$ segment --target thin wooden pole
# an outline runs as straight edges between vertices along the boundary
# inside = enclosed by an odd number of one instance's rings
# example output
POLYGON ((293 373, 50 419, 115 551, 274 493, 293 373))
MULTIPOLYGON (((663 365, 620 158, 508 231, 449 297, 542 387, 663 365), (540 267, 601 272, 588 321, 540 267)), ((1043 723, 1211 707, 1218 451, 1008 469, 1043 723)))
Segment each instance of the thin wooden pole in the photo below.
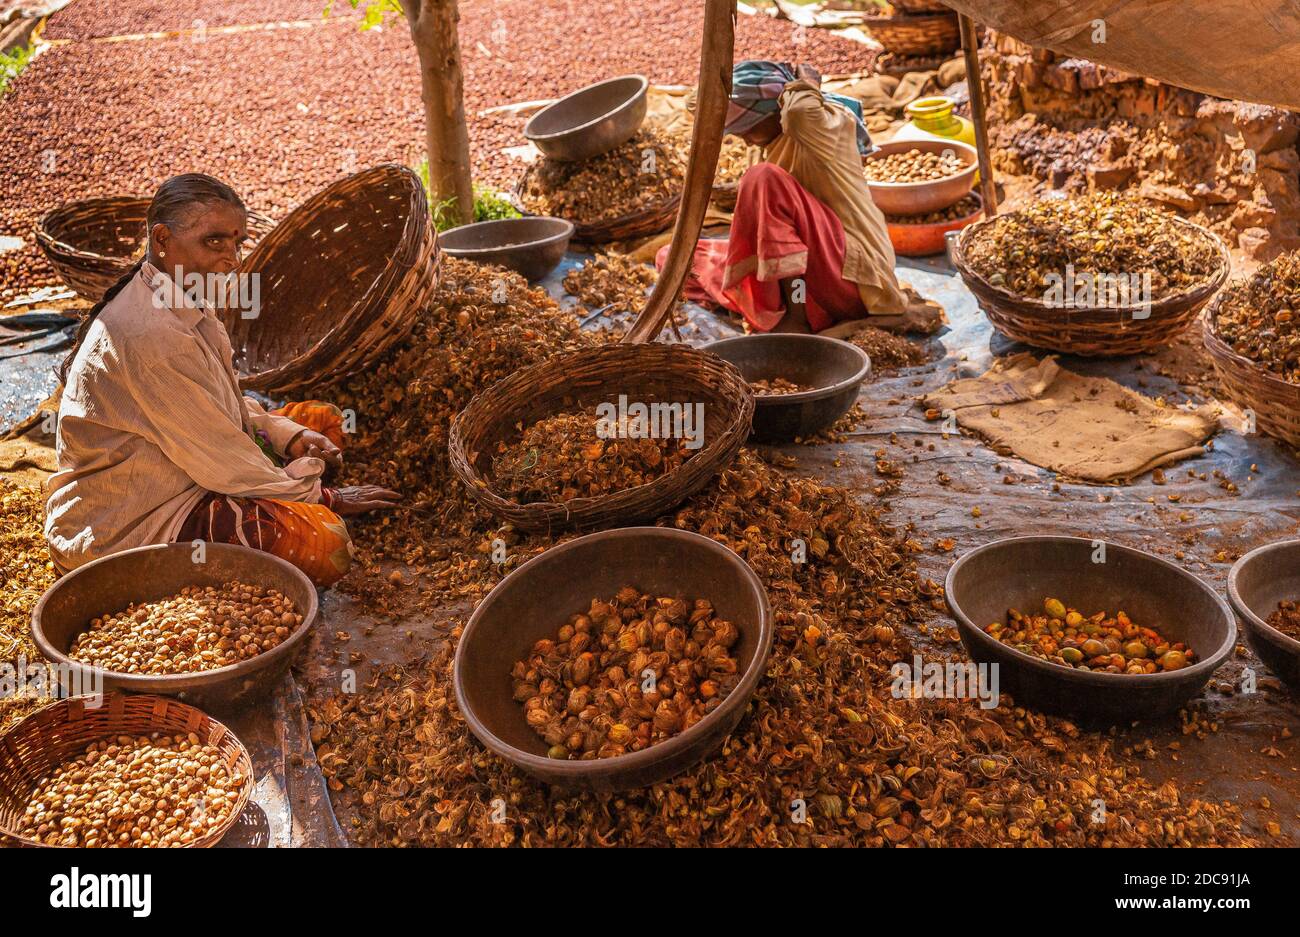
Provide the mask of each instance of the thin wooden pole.
POLYGON ((987 129, 985 103, 978 51, 978 41, 974 21, 967 14, 959 14, 960 31, 966 68, 967 84, 975 132, 980 173, 980 185, 985 218, 993 217, 997 210, 996 191, 991 163, 987 129))

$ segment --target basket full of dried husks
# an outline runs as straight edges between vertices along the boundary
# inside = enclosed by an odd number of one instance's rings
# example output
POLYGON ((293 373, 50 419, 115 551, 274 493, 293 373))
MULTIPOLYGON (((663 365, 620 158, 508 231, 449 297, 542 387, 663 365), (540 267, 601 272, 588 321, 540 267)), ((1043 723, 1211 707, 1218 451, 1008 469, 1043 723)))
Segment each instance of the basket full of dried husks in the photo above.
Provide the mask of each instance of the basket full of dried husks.
POLYGON ((1203 337, 1226 396, 1252 414, 1259 429, 1298 448, 1300 444, 1300 252, 1288 252, 1259 268, 1252 277, 1234 283, 1219 295, 1203 316, 1203 337))
POLYGON ((456 650, 454 677, 457 702, 471 730, 486 747, 552 785, 605 791, 650 785, 673 775, 710 754, 736 726, 764 672, 774 633, 767 593, 755 572, 732 550, 702 535, 657 526, 598 532, 549 549, 507 576, 475 610, 456 650))
POLYGON ((192 706, 162 697, 113 693, 103 697, 81 696, 60 700, 24 718, 0 737, 0 843, 23 847, 211 847, 222 839, 238 819, 251 794, 253 775, 249 752, 229 729, 192 706))
POLYGON ((562 218, 575 224, 574 241, 586 243, 603 243, 656 234, 668 229, 674 221, 684 187, 686 157, 675 140, 660 131, 644 128, 632 139, 605 154, 577 162, 565 162, 543 158, 529 166, 515 188, 514 197, 522 212, 562 218))
POLYGON ((738 369, 715 355, 682 345, 652 343, 611 345, 559 355, 507 377, 480 394, 455 418, 448 441, 451 466, 473 497, 491 511, 523 530, 589 529, 651 518, 671 509, 704 486, 734 459, 750 430, 755 400, 738 369))
POLYGON ((1005 214, 965 227, 954 246, 953 260, 965 282, 996 329, 1008 337, 1033 346, 1081 356, 1111 356, 1141 353, 1168 343, 1186 327, 1227 278, 1231 258, 1221 240, 1206 229, 1133 198, 1106 192, 1084 196, 1042 200, 1022 210, 1005 214))

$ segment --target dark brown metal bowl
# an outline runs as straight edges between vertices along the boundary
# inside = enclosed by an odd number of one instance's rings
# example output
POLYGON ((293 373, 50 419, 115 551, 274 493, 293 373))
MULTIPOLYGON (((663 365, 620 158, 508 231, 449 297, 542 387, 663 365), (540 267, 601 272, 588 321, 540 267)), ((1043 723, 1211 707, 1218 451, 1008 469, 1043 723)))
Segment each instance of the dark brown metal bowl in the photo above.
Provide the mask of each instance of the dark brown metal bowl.
POLYGON ((206 711, 232 712, 269 691, 285 672, 311 629, 319 609, 316 589, 304 573, 282 559, 244 546, 205 543, 205 562, 193 563, 193 548, 187 543, 146 546, 117 553, 81 566, 58 580, 38 601, 32 615, 32 638, 45 659, 63 666, 72 686, 94 686, 94 674, 102 674, 104 691, 120 690, 125 692, 171 696, 206 711), (104 671, 74 661, 66 655, 77 635, 86 630, 91 619, 126 608, 130 603, 153 601, 173 594, 187 586, 219 585, 234 579, 280 591, 294 602, 304 620, 281 644, 246 661, 200 673, 169 676, 147 676, 104 671))
POLYGON ((709 755, 735 727, 764 672, 773 637, 771 613, 765 589, 751 568, 736 554, 709 538, 672 528, 636 527, 594 533, 551 548, 518 568, 497 585, 473 613, 458 646, 454 664, 454 681, 458 704, 472 732, 489 749, 525 771, 553 785, 597 791, 612 791, 647 786, 672 776, 709 755), (627 585, 655 594, 709 599, 721 617, 735 622, 741 633, 735 651, 743 678, 718 708, 681 734, 641 751, 611 758, 581 761, 547 758, 545 742, 525 723, 523 705, 513 700, 510 672, 540 638, 551 637, 571 615, 587 610, 593 598, 608 598, 627 585))
POLYGON ((1117 722, 1144 719, 1174 710, 1202 688, 1235 646, 1236 627, 1229 605, 1198 577, 1165 560, 1117 544, 1105 543, 1105 563, 1093 563, 1094 552, 1102 541, 1060 536, 1027 536, 998 540, 967 553, 952 566, 946 580, 946 596, 968 653, 976 663, 999 664, 999 689, 1011 693, 1019 705, 1117 722), (1122 609, 1135 620, 1191 647, 1200 660, 1182 670, 1145 675, 1098 673, 1064 667, 1017 651, 985 633, 985 626, 1004 619, 1008 608, 1039 609, 1046 597, 1055 597, 1087 614, 1103 610, 1113 614, 1122 609))
POLYGON ((584 87, 552 103, 535 114, 525 125, 524 134, 546 157, 561 161, 578 161, 592 158, 615 148, 633 137, 644 121, 647 109, 648 79, 642 75, 630 75, 610 79, 584 87))
POLYGON ((826 336, 781 333, 749 335, 715 341, 703 347, 735 366, 748 382, 780 377, 815 389, 786 395, 756 395, 751 438, 762 442, 781 442, 808 437, 831 426, 851 408, 870 369, 870 356, 853 344, 826 336))
POLYGON ((487 221, 454 228, 439 234, 439 242, 444 254, 484 264, 496 264, 518 272, 531 282, 541 279, 551 272, 562 260, 575 229, 572 222, 559 218, 540 216, 487 221))
POLYGON ((1248 643, 1268 668, 1294 690, 1300 690, 1300 641, 1283 634, 1265 621, 1277 609, 1279 601, 1300 599, 1300 540, 1289 540, 1260 547, 1243 556, 1232 568, 1228 581, 1229 598, 1244 628, 1248 643))

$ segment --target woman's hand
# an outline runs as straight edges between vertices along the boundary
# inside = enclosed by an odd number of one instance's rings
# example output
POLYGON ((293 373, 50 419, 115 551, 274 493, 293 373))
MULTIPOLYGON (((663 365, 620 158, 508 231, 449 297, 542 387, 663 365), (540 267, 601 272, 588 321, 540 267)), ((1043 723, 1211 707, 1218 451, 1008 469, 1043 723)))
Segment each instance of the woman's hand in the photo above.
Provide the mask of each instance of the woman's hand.
POLYGON ((400 505, 402 497, 398 492, 372 485, 359 485, 335 489, 331 509, 340 516, 355 515, 375 510, 390 510, 400 505))
POLYGON ((342 452, 328 437, 320 433, 306 428, 290 442, 286 450, 286 455, 291 459, 306 457, 313 457, 321 459, 334 468, 340 467, 342 463, 342 452))
POLYGON ((807 64, 800 64, 795 68, 796 79, 807 81, 820 89, 821 83, 821 73, 814 67, 807 64))

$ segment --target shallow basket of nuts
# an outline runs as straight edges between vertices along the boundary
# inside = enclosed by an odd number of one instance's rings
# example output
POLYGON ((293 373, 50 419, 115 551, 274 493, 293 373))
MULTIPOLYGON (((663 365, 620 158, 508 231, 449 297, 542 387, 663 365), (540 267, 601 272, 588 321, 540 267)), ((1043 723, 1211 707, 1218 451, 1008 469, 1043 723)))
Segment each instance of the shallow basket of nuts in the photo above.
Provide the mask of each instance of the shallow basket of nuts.
POLYGON ((950 568, 945 586, 947 600, 968 654, 978 664, 997 665, 999 690, 1011 693, 1019 705, 1117 723, 1173 711, 1200 690, 1235 647, 1236 627, 1232 612, 1222 597, 1197 577, 1174 564, 1141 551, 1093 539, 1056 536, 1026 536, 997 540, 965 554, 950 568))
POLYGON ((474 611, 458 646, 453 669, 457 703, 472 732, 487 748, 540 779, 562 787, 610 791, 646 786, 667 778, 708 756, 735 727, 763 673, 774 634, 767 594, 753 570, 731 550, 700 534, 668 528, 640 527, 594 533, 551 548, 508 575, 474 611))
POLYGON ((1225 282, 1231 265, 1226 245, 1211 231, 1140 201, 1107 193, 1072 198, 1043 200, 1023 210, 996 216, 964 227, 953 246, 952 261, 994 327, 1006 337, 1032 346, 1079 356, 1097 357, 1139 354, 1167 344, 1183 331, 1225 282))
POLYGON ((148 546, 120 552, 82 566, 58 580, 36 604, 32 618, 33 640, 45 658, 61 666, 70 693, 101 677, 105 689, 176 697, 208 711, 230 712, 270 691, 287 670, 314 623, 318 606, 317 591, 305 574, 280 558, 244 546, 207 543, 197 547, 187 543, 148 546))
POLYGON ((750 431, 755 399, 737 368, 717 356, 682 344, 615 344, 558 355, 508 377, 478 394, 453 422, 448 443, 451 466, 474 500, 521 530, 584 529, 648 519, 666 512, 700 489, 734 460, 750 431), (609 411, 609 427, 602 431, 601 410, 609 411))
POLYGON ((971 191, 978 168, 978 157, 974 148, 957 140, 910 140, 888 142, 880 145, 864 162, 864 174, 875 205, 887 215, 919 215, 942 210, 958 202, 971 191))
POLYGON ((29 715, 0 736, 0 844, 21 847, 210 847, 217 844, 237 821, 249 799, 254 779, 248 751, 229 729, 201 711, 176 700, 154 696, 111 693, 101 698, 81 696, 60 700, 29 715))

